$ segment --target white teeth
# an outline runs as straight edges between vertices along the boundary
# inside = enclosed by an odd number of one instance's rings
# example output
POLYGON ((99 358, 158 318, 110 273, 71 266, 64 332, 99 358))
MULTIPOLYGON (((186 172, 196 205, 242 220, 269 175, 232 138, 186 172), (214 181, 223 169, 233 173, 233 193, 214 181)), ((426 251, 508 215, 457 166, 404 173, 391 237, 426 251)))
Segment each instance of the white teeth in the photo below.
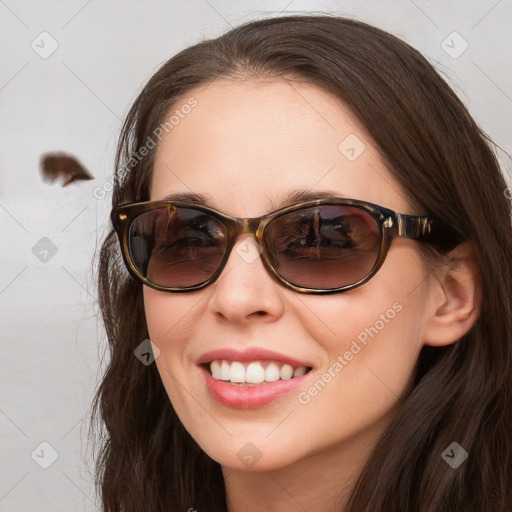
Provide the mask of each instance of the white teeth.
POLYGON ((265 370, 265 381, 267 382, 271 382, 276 381, 280 379, 280 373, 278 365, 274 363, 270 363, 265 370))
POLYGON ((218 361, 212 361, 212 362, 210 365, 210 370, 214 378, 220 380, 221 378, 221 376, 220 365, 218 361))
POLYGON ((230 365, 229 380, 233 383, 241 383, 245 382, 245 369, 242 363, 238 362, 234 361, 236 362, 232 362, 231 367, 230 365))
POLYGON ((292 366, 287 364, 284 364, 280 371, 280 378, 283 380, 288 380, 292 378, 293 374, 294 371, 292 366))
POLYGON ((306 367, 302 366, 304 367, 300 367, 296 368, 293 374, 293 377, 298 377, 304 375, 306 372, 306 367))
POLYGON ((215 360, 210 363, 210 372, 215 380, 229 381, 234 384, 251 384, 255 385, 264 382, 273 382, 279 380, 288 380, 294 377, 299 377, 304 375, 307 371, 305 366, 294 368, 288 364, 280 366, 278 363, 272 362, 266 364, 259 361, 254 361, 244 365, 243 363, 236 361, 231 362, 226 360, 215 360))
POLYGON ((226 381, 230 380, 230 365, 227 361, 223 360, 220 367, 220 375, 218 379, 226 381))
POLYGON ((255 384, 259 384, 265 380, 265 371, 261 364, 257 362, 253 362, 249 364, 246 370, 245 378, 245 382, 255 384))

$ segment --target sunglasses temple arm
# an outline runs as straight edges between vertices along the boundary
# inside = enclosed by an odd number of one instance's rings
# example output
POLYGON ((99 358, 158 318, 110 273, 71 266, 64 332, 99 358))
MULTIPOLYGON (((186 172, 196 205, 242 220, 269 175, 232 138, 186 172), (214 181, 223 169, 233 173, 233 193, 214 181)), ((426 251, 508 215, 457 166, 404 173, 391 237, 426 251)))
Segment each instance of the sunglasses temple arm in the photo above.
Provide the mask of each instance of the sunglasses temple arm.
POLYGON ((428 216, 417 216, 398 214, 396 216, 396 235, 401 236, 432 244, 446 252, 452 249, 462 242, 463 238, 458 234, 446 223, 439 219, 428 216))

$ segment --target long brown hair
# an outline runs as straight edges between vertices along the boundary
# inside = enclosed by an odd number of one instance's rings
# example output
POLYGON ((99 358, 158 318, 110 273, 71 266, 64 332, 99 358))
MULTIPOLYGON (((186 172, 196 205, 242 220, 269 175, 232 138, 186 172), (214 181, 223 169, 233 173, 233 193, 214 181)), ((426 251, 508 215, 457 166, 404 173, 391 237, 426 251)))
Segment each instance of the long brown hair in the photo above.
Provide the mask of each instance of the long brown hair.
MULTIPOLYGON (((512 385, 512 244, 511 211, 504 180, 488 137, 481 131, 454 92, 418 52, 394 36, 366 24, 329 15, 277 17, 248 23, 215 39, 203 41, 180 52, 164 64, 142 90, 128 114, 119 141, 112 203, 148 200, 154 150, 134 164, 133 160, 178 100, 187 100, 194 88, 222 77, 294 77, 315 84, 345 102, 374 139, 383 159, 413 203, 426 212, 445 220, 460 238, 471 242, 480 271, 483 297, 482 313, 473 328, 460 341, 443 348, 424 347, 419 357, 412 390, 363 469, 345 511, 424 512, 511 511, 512 385), (467 460, 455 470, 440 455, 454 441, 469 453, 467 460)), ((123 266, 116 238, 111 230, 102 245, 99 266, 99 299, 109 345, 109 364, 94 401, 94 417, 102 428, 97 463, 98 487, 105 512, 181 511, 193 508, 210 512, 227 510, 221 466, 207 456, 182 426, 165 391, 155 365, 144 366, 132 353, 148 335, 143 306, 142 286, 130 278, 123 266)))

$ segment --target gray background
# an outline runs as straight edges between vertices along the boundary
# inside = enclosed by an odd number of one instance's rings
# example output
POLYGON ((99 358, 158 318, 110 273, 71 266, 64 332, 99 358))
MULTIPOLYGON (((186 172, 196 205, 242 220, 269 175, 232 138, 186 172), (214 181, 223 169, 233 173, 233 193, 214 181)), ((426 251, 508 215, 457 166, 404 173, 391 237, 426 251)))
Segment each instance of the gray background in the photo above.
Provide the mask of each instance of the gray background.
POLYGON ((0 448, 0 511, 96 511, 90 450, 87 444, 87 414, 102 370, 101 359, 105 341, 95 298, 93 258, 105 233, 110 206, 109 181, 112 171, 113 153, 121 121, 142 85, 171 54, 205 37, 214 36, 243 21, 273 15, 309 11, 329 11, 365 20, 398 35, 424 53, 452 85, 486 132, 509 154, 512 147, 510 124, 512 108, 511 38, 512 8, 511 0, 462 0, 336 1, 286 0, 263 1, 193 0, 185 2, 85 1, 26 1, 0 0, 0 221, 1 234, 0 269, 0 448), (97 179, 62 187, 41 182, 38 166, 41 153, 60 149, 77 156, 97 179), (54 53, 44 59, 39 53, 50 50, 52 44, 59 44, 54 53))

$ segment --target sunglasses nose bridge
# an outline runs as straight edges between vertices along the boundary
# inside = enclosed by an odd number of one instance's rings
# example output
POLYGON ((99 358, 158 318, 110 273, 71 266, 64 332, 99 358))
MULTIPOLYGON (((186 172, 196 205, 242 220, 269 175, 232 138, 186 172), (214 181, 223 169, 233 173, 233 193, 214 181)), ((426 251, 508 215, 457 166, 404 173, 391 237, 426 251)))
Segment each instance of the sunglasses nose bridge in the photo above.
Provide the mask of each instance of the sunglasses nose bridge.
POLYGON ((236 236, 243 234, 252 234, 256 236, 259 227, 261 223, 261 218, 235 218, 236 224, 236 236))
POLYGON ((229 254, 242 234, 252 234, 255 238, 258 245, 262 247, 261 234, 260 236, 261 231, 260 227, 262 223, 263 217, 255 218, 249 218, 233 217, 230 229, 228 226, 229 237, 230 241, 228 251, 229 254))

